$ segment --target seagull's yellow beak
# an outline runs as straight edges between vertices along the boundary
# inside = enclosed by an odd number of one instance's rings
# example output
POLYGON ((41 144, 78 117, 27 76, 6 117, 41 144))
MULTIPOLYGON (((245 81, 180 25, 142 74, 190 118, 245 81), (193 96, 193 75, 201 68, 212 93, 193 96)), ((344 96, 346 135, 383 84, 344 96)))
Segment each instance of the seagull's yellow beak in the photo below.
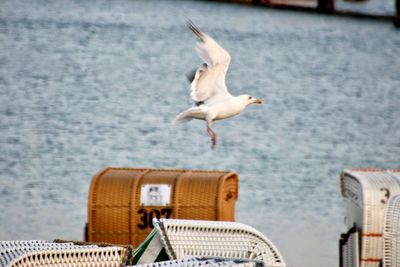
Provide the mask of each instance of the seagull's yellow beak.
POLYGON ((258 104, 263 104, 264 103, 263 100, 259 99, 255 99, 257 100, 253 103, 258 104))

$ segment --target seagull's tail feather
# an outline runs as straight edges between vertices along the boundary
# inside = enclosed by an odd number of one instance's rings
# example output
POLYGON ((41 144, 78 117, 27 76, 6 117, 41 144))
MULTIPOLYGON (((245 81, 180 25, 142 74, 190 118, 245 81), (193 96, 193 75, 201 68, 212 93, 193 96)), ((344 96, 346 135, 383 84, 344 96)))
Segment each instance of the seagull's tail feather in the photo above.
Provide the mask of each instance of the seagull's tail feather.
POLYGON ((193 119, 200 119, 204 118, 204 114, 205 116, 203 109, 199 107, 193 107, 186 110, 184 111, 178 115, 175 119, 175 124, 179 124, 187 122, 193 119))
POLYGON ((185 123, 193 119, 192 117, 187 116, 186 112, 188 111, 186 111, 181 113, 175 118, 174 123, 177 124, 185 123))

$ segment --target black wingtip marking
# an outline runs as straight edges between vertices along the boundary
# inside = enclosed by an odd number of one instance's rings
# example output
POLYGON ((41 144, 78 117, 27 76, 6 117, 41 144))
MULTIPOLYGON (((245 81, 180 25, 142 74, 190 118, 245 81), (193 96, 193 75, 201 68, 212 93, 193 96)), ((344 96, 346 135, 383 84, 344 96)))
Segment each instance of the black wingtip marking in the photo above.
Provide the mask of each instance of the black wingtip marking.
POLYGON ((187 19, 187 25, 190 30, 201 40, 203 39, 204 35, 200 29, 189 19, 187 19))

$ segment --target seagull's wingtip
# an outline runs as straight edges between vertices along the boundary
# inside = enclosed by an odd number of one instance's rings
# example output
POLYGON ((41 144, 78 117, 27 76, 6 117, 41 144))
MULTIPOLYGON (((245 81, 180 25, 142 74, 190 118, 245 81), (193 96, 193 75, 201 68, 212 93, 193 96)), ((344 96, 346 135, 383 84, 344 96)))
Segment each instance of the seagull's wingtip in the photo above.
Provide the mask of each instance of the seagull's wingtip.
POLYGON ((188 18, 187 17, 187 21, 186 23, 188 28, 201 40, 203 40, 204 34, 194 23, 193 21, 188 18))

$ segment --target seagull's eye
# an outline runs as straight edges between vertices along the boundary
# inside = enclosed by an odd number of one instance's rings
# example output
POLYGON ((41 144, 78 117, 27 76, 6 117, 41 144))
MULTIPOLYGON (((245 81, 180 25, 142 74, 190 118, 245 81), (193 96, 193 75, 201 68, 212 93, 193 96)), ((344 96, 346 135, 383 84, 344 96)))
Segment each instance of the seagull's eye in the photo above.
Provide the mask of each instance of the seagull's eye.
POLYGON ((251 97, 250 95, 248 98, 249 100, 253 98, 251 97))

